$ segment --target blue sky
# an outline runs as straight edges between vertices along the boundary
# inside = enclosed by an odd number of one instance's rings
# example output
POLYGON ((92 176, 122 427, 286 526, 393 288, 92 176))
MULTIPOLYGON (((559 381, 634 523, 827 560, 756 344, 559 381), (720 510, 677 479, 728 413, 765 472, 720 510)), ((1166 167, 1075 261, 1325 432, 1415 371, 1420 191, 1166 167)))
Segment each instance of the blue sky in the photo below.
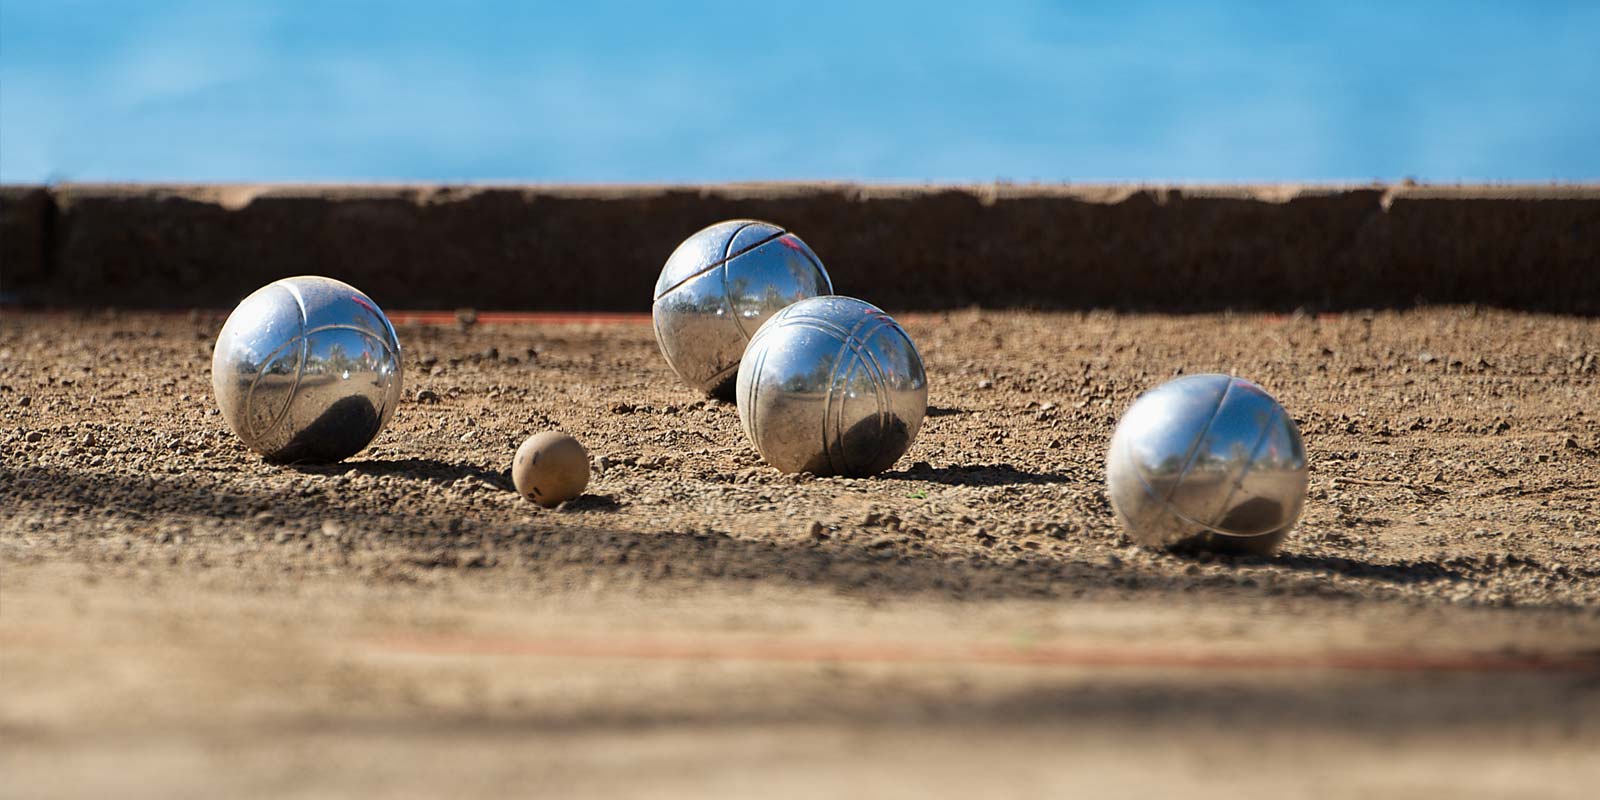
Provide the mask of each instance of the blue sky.
POLYGON ((944 6, 930 2, 664 3, 563 2, 257 2, 0 0, 0 181, 132 180, 688 182, 779 179, 898 181, 1149 181, 1582 180, 1600 179, 1600 2, 1052 3, 1003 0, 944 6))

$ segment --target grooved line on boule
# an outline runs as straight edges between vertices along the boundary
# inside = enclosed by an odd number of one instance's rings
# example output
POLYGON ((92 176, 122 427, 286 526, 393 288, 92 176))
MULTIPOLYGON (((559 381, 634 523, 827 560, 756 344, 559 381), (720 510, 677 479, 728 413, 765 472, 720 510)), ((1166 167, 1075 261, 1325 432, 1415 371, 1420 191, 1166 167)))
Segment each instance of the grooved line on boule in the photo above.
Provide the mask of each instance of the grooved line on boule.
POLYGON ((751 227, 752 223, 745 223, 735 230, 729 237, 725 245, 723 258, 717 263, 723 267, 720 273, 722 292, 722 298, 733 318, 736 327, 749 343, 751 335, 744 325, 741 316, 739 308, 735 304, 729 284, 729 271, 726 267, 732 258, 732 249, 737 236, 745 229, 751 227))
POLYGON ((1246 453, 1246 457, 1238 475, 1234 478, 1229 492, 1214 514, 1217 518, 1213 524, 1219 523, 1222 515, 1229 507, 1234 497, 1242 487, 1243 482, 1255 464, 1257 453, 1266 442, 1272 430, 1273 425, 1284 412, 1280 407, 1274 407, 1272 413, 1262 428, 1255 443, 1246 453))
POLYGON ((1163 499, 1156 492, 1140 469, 1136 467, 1130 470, 1138 481, 1148 496, 1159 501, 1159 508, 1182 521, 1215 534, 1235 539, 1248 539, 1258 535, 1267 535, 1271 533, 1252 535, 1242 535, 1224 530, 1210 524, 1196 520, 1174 507, 1169 498, 1163 499))
POLYGON ((377 340, 385 355, 385 362, 395 364, 396 371, 385 380, 381 405, 378 410, 378 418, 380 422, 380 428, 386 424, 387 416, 392 411, 391 404, 393 394, 390 381, 404 380, 400 377, 403 368, 398 335, 390 321, 374 306, 361 301, 356 302, 388 337, 381 337, 362 330, 368 338, 377 340), (394 347, 390 348, 390 342, 394 342, 394 347))
POLYGON ((770 349, 763 348, 759 353, 756 361, 751 367, 750 395, 748 401, 750 412, 747 420, 742 413, 740 418, 745 424, 747 434, 763 459, 769 460, 762 445, 762 439, 759 433, 760 428, 759 409, 757 402, 761 385, 761 373, 766 360, 770 353, 770 349))
MULTIPOLYGON (((659 300, 689 281, 725 264, 733 259, 743 255, 784 235, 788 231, 781 231, 747 247, 701 269, 685 277, 671 286, 661 291, 654 299, 659 300)), ((748 223, 738 230, 742 230, 755 223, 748 223)), ((728 242, 731 249, 732 236, 728 242)))
POLYGON ((278 416, 267 431, 275 430, 287 416, 294 403, 303 379, 304 371, 309 355, 311 332, 306 329, 309 324, 309 316, 303 296, 296 285, 285 281, 283 285, 295 299, 300 315, 300 339, 301 347, 295 377, 286 401, 278 416))
MULTIPOLYGON (((306 330, 302 323, 302 332, 298 338, 283 345, 263 359, 263 363, 270 364, 273 358, 287 349, 297 344, 301 347, 300 358, 295 379, 283 408, 269 425, 258 431, 251 427, 251 437, 258 437, 274 430, 286 416, 302 382, 304 369, 308 356, 310 338, 316 334, 332 330, 349 330, 379 344, 385 353, 390 354, 398 363, 398 357, 383 338, 360 326, 346 323, 337 323, 306 330)), ((254 393, 263 375, 259 368, 246 395, 246 409, 252 406, 254 393)), ((388 387, 386 383, 384 403, 388 404, 388 387)), ((253 418, 247 414, 246 424, 253 418)), ((383 413, 380 408, 380 420, 383 413)))
MULTIPOLYGON (((821 429, 821 444, 830 469, 837 474, 842 474, 833 458, 833 449, 829 442, 828 432, 830 421, 834 430, 834 442, 839 448, 839 459, 849 466, 843 444, 844 431, 843 426, 844 400, 839 400, 837 415, 833 411, 835 394, 840 394, 839 377, 842 366, 846 363, 843 357, 847 351, 860 358, 863 354, 860 345, 856 340, 862 326, 872 322, 881 322, 876 315, 869 315, 848 330, 827 320, 805 317, 794 319, 796 324, 830 333, 838 338, 841 343, 828 379, 821 429)), ((880 399, 879 407, 881 416, 882 403, 880 399)), ((868 332, 875 332, 875 327, 868 332)))
POLYGON ((301 337, 296 337, 272 351, 262 359, 256 370, 245 396, 245 423, 251 438, 253 439, 274 428, 281 420, 292 398, 292 393, 282 408, 276 413, 272 421, 263 429, 258 429, 254 422, 254 415, 250 412, 254 407, 254 394, 263 376, 262 368, 272 363, 275 358, 289 348, 303 343, 301 337))
MULTIPOLYGON (((881 370, 865 341, 880 330, 893 322, 883 314, 870 314, 857 323, 845 336, 844 341, 855 361, 860 361, 873 377, 874 398, 877 402, 877 417, 879 425, 879 442, 881 446, 884 425, 885 405, 884 389, 881 370)), ((836 426, 836 441, 839 446, 841 459, 847 459, 843 439, 844 434, 843 421, 844 404, 842 400, 836 426)))
POLYGON ((296 302, 300 317, 299 334, 287 344, 271 352, 258 366, 245 399, 245 420, 252 440, 256 439, 276 429, 287 415, 298 393, 309 348, 308 333, 306 329, 308 322, 308 313, 302 296, 296 287, 287 281, 281 280, 271 283, 287 291, 296 302), (274 356, 296 343, 301 346, 294 380, 284 402, 272 419, 265 427, 258 430, 254 423, 253 405, 254 395, 262 376, 261 367, 272 362, 274 356))
MULTIPOLYGON (((844 354, 850 347, 848 333, 840 339, 840 346, 834 358, 834 363, 829 375, 821 431, 821 441, 825 458, 828 463, 830 471, 836 474, 840 472, 834 461, 832 447, 829 442, 828 431, 830 421, 835 430, 835 439, 842 440, 842 427, 843 401, 839 400, 839 410, 836 421, 831 421, 834 417, 833 409, 839 370, 844 354)), ((845 459, 841 441, 840 446, 840 460, 845 459)))
POLYGON ((674 373, 682 375, 683 371, 679 369, 678 365, 674 360, 672 354, 666 344, 668 340, 662 333, 661 322, 659 318, 652 309, 652 327, 655 333, 656 340, 658 344, 658 348, 674 373))
POLYGON ((807 259, 816 270, 818 275, 822 277, 825 287, 825 294, 832 295, 834 292, 831 277, 815 255, 808 246, 806 246, 804 253, 807 259))
MULTIPOLYGON (((926 412, 926 393, 928 380, 926 372, 926 368, 921 359, 920 352, 904 327, 892 318, 887 318, 893 323, 892 330, 907 346, 908 353, 914 356, 918 371, 922 372, 924 397, 924 417, 926 412)), ((907 449, 909 451, 910 443, 915 441, 915 431, 919 431, 923 420, 919 418, 913 430, 908 430, 909 439, 907 449)))
POLYGON ((882 458, 882 449, 887 426, 889 400, 887 382, 884 371, 869 346, 871 336, 876 336, 881 328, 888 327, 892 321, 882 314, 877 314, 879 324, 861 335, 862 343, 857 355, 864 359, 864 365, 871 374, 877 406, 876 414, 878 437, 877 457, 882 458))
POLYGON ((1184 459, 1183 465, 1163 499, 1163 505, 1171 506, 1171 496, 1182 484, 1192 467, 1202 445, 1233 388, 1235 379, 1230 376, 1224 389, 1207 419, 1205 426, 1191 443, 1189 450, 1184 459))

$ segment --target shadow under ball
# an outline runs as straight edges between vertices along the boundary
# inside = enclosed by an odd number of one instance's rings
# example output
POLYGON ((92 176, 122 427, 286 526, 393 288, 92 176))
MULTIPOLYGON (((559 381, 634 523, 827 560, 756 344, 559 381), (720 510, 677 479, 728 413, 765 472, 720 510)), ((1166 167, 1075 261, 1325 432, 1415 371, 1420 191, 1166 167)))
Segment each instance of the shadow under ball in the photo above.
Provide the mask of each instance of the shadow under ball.
POLYGON ((1107 491, 1117 515, 1137 543, 1153 547, 1195 547, 1265 554, 1277 549, 1297 522, 1305 502, 1309 473, 1305 449, 1296 425, 1284 409, 1257 384, 1227 375, 1205 374, 1174 379, 1139 397, 1123 416, 1113 434, 1107 458, 1107 491))
POLYGON ((927 408, 927 380, 920 354, 902 327, 880 309, 862 301, 842 296, 823 296, 800 301, 778 312, 757 332, 745 352, 738 371, 736 396, 742 427, 764 460, 784 473, 807 472, 820 475, 868 476, 885 470, 905 453, 920 430, 927 408))
POLYGON ((655 288, 652 315, 657 342, 671 369, 688 385, 705 394, 730 399, 733 380, 745 347, 758 328, 777 311, 801 299, 832 293, 831 280, 817 257, 797 236, 769 223, 749 220, 719 222, 696 233, 680 244, 667 260, 655 288))
POLYGON ((369 445, 390 419, 403 391, 400 348, 393 325, 371 299, 350 285, 325 277, 303 276, 278 280, 247 296, 228 317, 215 344, 212 368, 213 389, 222 416, 247 447, 275 462, 334 462, 354 454, 369 445))

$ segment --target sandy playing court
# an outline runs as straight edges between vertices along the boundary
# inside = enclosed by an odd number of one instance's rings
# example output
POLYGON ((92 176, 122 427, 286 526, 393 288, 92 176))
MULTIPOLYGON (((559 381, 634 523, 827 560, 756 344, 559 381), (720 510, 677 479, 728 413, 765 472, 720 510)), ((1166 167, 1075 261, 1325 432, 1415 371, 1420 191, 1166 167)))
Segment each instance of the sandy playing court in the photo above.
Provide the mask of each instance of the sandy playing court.
POLYGON ((1328 316, 952 312, 905 319, 929 366, 931 409, 921 437, 892 472, 873 479, 788 477, 763 466, 743 438, 734 409, 677 386, 640 319, 475 325, 401 323, 407 399, 374 447, 338 466, 272 466, 246 452, 213 409, 208 371, 218 315, 4 313, 0 329, 0 791, 9 796, 433 796, 474 791, 560 796, 918 796, 951 794, 1256 796, 1290 791, 1369 797, 1586 797, 1600 775, 1600 319, 1447 308, 1328 316), (1115 419, 1135 395, 1178 372, 1233 371, 1270 389, 1300 422, 1314 470, 1305 518, 1280 555, 1266 559, 1164 554, 1136 549, 1118 529, 1103 495, 1101 459, 1115 419), (589 446, 597 471, 585 498, 545 512, 512 493, 505 472, 518 442, 542 429, 567 430, 589 446))

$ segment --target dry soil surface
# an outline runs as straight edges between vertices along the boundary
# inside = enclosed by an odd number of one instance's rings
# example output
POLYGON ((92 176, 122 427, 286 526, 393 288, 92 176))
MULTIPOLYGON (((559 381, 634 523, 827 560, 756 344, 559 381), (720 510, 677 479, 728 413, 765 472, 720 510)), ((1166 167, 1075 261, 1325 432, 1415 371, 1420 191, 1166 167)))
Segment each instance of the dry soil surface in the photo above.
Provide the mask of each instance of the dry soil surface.
POLYGON ((401 324, 407 400, 371 449, 334 466, 271 466, 243 449, 213 408, 208 371, 218 315, 4 313, 0 337, 0 788, 7 796, 270 797, 531 794, 555 796, 914 796, 968 794, 1585 797, 1600 776, 1600 320, 1449 308, 1320 318, 963 312, 906 319, 931 373, 930 413, 920 438, 892 472, 868 480, 787 476, 763 466, 741 432, 735 407, 699 398, 673 380, 644 323, 401 324), (1116 417, 1139 393, 1180 372, 1229 371, 1264 384, 1299 421, 1313 466, 1310 499, 1300 527, 1272 558, 1140 550, 1118 529, 1102 491, 1102 457, 1116 417), (596 471, 586 496, 544 511, 511 492, 505 469, 527 434, 563 429, 589 446, 596 471))

